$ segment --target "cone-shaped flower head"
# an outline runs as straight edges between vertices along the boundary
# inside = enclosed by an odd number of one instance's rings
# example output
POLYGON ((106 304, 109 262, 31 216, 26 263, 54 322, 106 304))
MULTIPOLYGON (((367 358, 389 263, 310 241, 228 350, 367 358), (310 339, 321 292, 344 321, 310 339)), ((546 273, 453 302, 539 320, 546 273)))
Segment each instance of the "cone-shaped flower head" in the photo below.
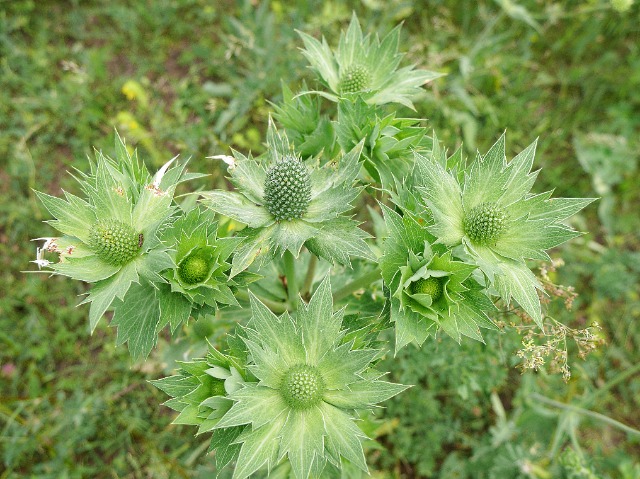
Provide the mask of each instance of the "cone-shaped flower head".
POLYGON ((479 156, 464 175, 464 181, 461 185, 458 173, 446 169, 447 160, 436 155, 432 160, 416 154, 418 188, 429 208, 433 221, 429 229, 439 242, 451 247, 462 244, 466 252, 485 274, 490 282, 508 304, 512 296, 532 318, 541 324, 541 308, 536 289, 540 289, 540 285, 526 264, 525 259, 549 260, 547 249, 554 247, 580 234, 562 222, 589 204, 594 199, 565 198, 551 198, 551 192, 530 194, 538 172, 531 173, 536 143, 532 144, 507 164, 505 153, 505 136, 503 135, 485 156, 479 156))
POLYGON ((310 202, 311 194, 310 176, 307 168, 301 160, 292 155, 288 155, 270 166, 266 173, 264 193, 265 206, 277 221, 299 219, 306 213, 310 202))
POLYGON ((459 343, 463 335, 482 341, 479 327, 496 329, 486 314, 495 308, 480 286, 471 276, 477 266, 452 259, 451 253, 442 245, 431 246, 435 239, 427 230, 408 214, 402 216, 383 205, 384 216, 388 234, 383 245, 383 255, 380 264, 384 280, 391 292, 391 319, 396 328, 396 351, 413 341, 420 345, 440 327, 459 343))
POLYGON ((106 263, 116 266, 121 266, 131 261, 140 251, 144 237, 142 233, 137 233, 130 225, 114 219, 107 219, 96 222, 90 229, 88 245, 98 257, 106 263))
MULTIPOLYGON (((171 266, 171 261, 157 234, 158 229, 170 222, 175 209, 172 203, 175 187, 183 178, 184 165, 170 168, 172 160, 166 164, 152 177, 135 152, 131 156, 120 136, 115 136, 116 160, 97 152, 89 174, 78 172, 78 180, 86 199, 64 192, 65 200, 37 192, 38 196, 48 210, 57 219, 48 222, 64 235, 47 241, 46 250, 59 254, 59 263, 45 262, 54 273, 95 284, 85 301, 91 303, 89 318, 92 331, 108 307, 115 307, 114 326, 137 321, 120 302, 128 293, 136 300, 148 293, 154 298, 154 288, 151 283, 164 282, 157 272, 171 266)), ((146 355, 154 343, 145 339, 142 343, 129 344, 132 355, 146 355)), ((125 342, 134 336, 139 339, 143 336, 136 333, 136 325, 119 332, 119 342, 125 342)), ((136 312, 142 314, 146 309, 142 306, 136 312)), ((156 313, 150 309, 147 314, 151 317, 156 313)), ((155 304, 148 303, 151 309, 155 308, 155 304)), ((38 258, 41 262, 44 266, 44 259, 38 258)))
POLYGON ((267 138, 268 151, 259 161, 234 152, 235 157, 229 161, 230 180, 237 188, 238 192, 212 191, 202 193, 202 203, 213 210, 249 226, 240 233, 246 238, 234 255, 230 277, 233 277, 245 269, 257 258, 265 260, 289 250, 297 258, 303 245, 317 256, 349 266, 351 256, 375 259, 364 240, 368 235, 357 227, 358 223, 343 215, 351 206, 361 189, 353 185, 360 169, 359 159, 362 143, 337 161, 328 163, 321 167, 307 165, 293 152, 285 135, 277 132, 271 120, 267 138))
POLYGON ((336 102, 341 97, 357 94, 363 94, 369 104, 380 104, 395 102, 413 108, 411 98, 420 92, 420 86, 443 75, 438 73, 422 70, 415 70, 413 65, 398 69, 403 54, 398 53, 400 27, 395 28, 380 41, 379 36, 363 35, 358 19, 354 14, 346 32, 342 32, 336 52, 332 52, 324 38, 321 42, 303 32, 299 32, 305 46, 303 53, 326 85, 334 93, 323 93, 324 96, 336 102))
POLYGON ((352 350, 353 342, 347 342, 341 329, 343 312, 332 313, 333 305, 329 280, 325 278, 307 305, 303 305, 294 318, 286 313, 278 318, 256 298, 252 297, 252 318, 243 338, 249 351, 249 369, 259 381, 245 384, 241 388, 227 396, 236 402, 216 425, 216 429, 246 426, 235 442, 241 444, 234 477, 240 479, 247 477, 265 465, 270 469, 287 456, 295 478, 318 477, 328 462, 339 468, 341 457, 366 471, 366 465, 361 443, 365 436, 355 423, 355 409, 369 408, 403 391, 406 386, 378 380, 378 374, 367 374, 370 363, 380 356, 379 350, 360 349, 352 350))
POLYGON ((164 243, 169 249, 169 253, 173 262, 173 267, 162 273, 169 283, 161 286, 163 294, 160 300, 168 306, 161 308, 162 317, 160 325, 170 322, 173 331, 191 316, 195 317, 214 313, 219 304, 224 305, 237 304, 232 288, 246 284, 254 275, 246 274, 229 281, 228 273, 231 266, 227 261, 242 239, 238 238, 217 238, 217 224, 212 211, 195 207, 181 217, 165 230, 161 238, 164 243))

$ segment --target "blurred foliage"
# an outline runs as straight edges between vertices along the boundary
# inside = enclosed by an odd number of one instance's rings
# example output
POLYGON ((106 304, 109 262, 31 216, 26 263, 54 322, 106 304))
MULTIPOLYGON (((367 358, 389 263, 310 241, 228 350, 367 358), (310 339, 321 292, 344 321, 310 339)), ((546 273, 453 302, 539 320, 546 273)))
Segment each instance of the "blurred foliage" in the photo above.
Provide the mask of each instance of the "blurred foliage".
POLYGON ((464 342, 461 348, 445 338, 420 351, 410 348, 389 363, 393 378, 416 386, 388 403, 376 433, 381 446, 369 449, 376 477, 509 478, 640 478, 640 380, 640 216, 640 193, 637 163, 640 149, 640 6, 628 1, 472 0, 388 0, 283 2, 183 0, 134 1, 64 0, 0 0, 0 412, 0 477, 70 478, 83 477, 211 477, 214 462, 205 456, 207 440, 171 424, 171 412, 158 404, 164 398, 146 382, 173 368, 172 360, 202 348, 204 335, 215 341, 222 334, 205 321, 180 330, 175 347, 165 345, 145 364, 130 364, 126 350, 112 348, 114 331, 103 326, 90 338, 85 324, 86 308, 75 308, 76 297, 86 292, 72 282, 21 272, 33 268, 35 245, 28 239, 51 234, 30 188, 47 185, 53 195, 73 185, 65 171, 83 167, 92 147, 111 151, 105 141, 116 127, 154 170, 174 154, 192 158, 189 168, 212 174, 202 181, 210 188, 225 184, 219 165, 205 156, 228 153, 229 149, 261 151, 271 103, 281 100, 281 78, 294 90, 309 79, 294 29, 325 35, 334 45, 353 8, 370 31, 387 32, 396 22, 404 21, 402 44, 410 60, 423 68, 449 73, 426 89, 415 105, 452 151, 462 139, 468 153, 487 149, 505 128, 509 130, 509 157, 538 137, 542 187, 556 186, 558 196, 601 196, 601 203, 577 218, 575 227, 591 233, 553 254, 567 265, 554 273, 554 281, 573 286, 579 294, 571 312, 557 307, 556 319, 575 328, 599 323, 608 345, 585 361, 575 360, 569 384, 543 371, 521 375, 515 367, 521 339, 513 332, 491 336, 486 346, 464 342))

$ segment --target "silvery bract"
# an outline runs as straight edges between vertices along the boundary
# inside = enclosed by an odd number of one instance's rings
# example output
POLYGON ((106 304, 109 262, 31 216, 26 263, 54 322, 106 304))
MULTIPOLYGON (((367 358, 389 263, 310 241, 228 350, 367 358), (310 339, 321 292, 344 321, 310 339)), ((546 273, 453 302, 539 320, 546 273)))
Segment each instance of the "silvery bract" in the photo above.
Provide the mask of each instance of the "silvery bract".
POLYGON ((236 402, 217 422, 215 429, 244 427, 241 434, 232 441, 241 445, 233 478, 246 478, 265 465, 269 470, 286 457, 289 461, 294 477, 303 479, 319 476, 327 462, 340 468, 342 457, 362 470, 367 471, 361 440, 367 436, 356 426, 355 409, 367 409, 403 391, 407 386, 379 380, 380 374, 369 369, 373 361, 380 356, 380 351, 373 349, 352 349, 354 341, 345 341, 342 326, 342 310, 334 313, 329 279, 324 279, 307 305, 303 305, 293 317, 286 313, 278 318, 256 298, 252 298, 252 318, 244 333, 244 341, 249 352, 248 370, 257 378, 257 382, 246 382, 227 397, 236 402))
POLYGON ((536 194, 530 193, 538 172, 531 173, 536 143, 529 146, 507 164, 505 153, 505 136, 503 135, 484 156, 479 155, 476 161, 464 171, 464 179, 460 182, 460 173, 446 168, 447 160, 434 155, 432 159, 416 154, 418 188, 430 210, 433 220, 429 230, 439 242, 449 247, 461 245, 469 256, 480 268, 505 302, 509 303, 512 297, 541 327, 542 323, 541 308, 537 290, 541 289, 539 282, 526 264, 525 259, 549 260, 547 250, 581 234, 562 222, 589 204, 594 199, 568 198, 551 198, 551 192, 536 194))
POLYGON ((383 244, 383 256, 380 261, 383 278, 391 293, 391 319, 396 329, 396 352, 411 341, 420 345, 440 327, 459 343, 463 335, 482 341, 479 327, 497 329, 486 315, 495 309, 492 303, 484 293, 482 287, 471 276, 477 266, 456 260, 452 256, 452 252, 442 245, 434 244, 435 238, 409 214, 402 216, 383 205, 384 217, 388 233, 383 244))
POLYGON ((332 52, 324 38, 320 41, 302 32, 298 32, 303 40, 305 47, 303 53, 311 65, 318 73, 324 82, 333 93, 316 92, 331 100, 336 101, 341 97, 360 94, 371 104, 400 103, 413 109, 412 97, 419 93, 422 85, 443 75, 442 74, 424 70, 416 70, 413 65, 398 68, 403 56, 398 50, 400 27, 396 27, 381 40, 377 36, 363 35, 358 20, 354 13, 348 29, 342 33, 336 51, 332 52))
POLYGON ((362 189, 354 185, 360 166, 358 160, 362 147, 362 143, 335 162, 310 166, 303 162, 290 147, 286 136, 276 131, 275 126, 270 121, 267 154, 258 159, 247 157, 237 152, 229 169, 231 182, 238 188, 237 192, 219 190, 202 193, 202 203, 213 210, 248 226, 241 234, 245 240, 236 251, 232 264, 231 277, 237 275, 258 258, 265 260, 289 250, 296 258, 304 244, 314 255, 349 266, 351 256, 369 259, 375 259, 364 240, 369 235, 357 227, 358 223, 342 214, 352 208, 352 204, 362 189))
POLYGON ((65 200, 38 192, 39 199, 56 219, 48 222, 64 235, 58 238, 49 238, 46 244, 46 251, 58 253, 59 261, 52 263, 38 256, 39 265, 49 267, 54 273, 94 284, 83 303, 90 303, 89 320, 92 332, 107 309, 115 309, 111 325, 118 326, 118 345, 128 341, 131 354, 135 357, 146 356, 155 343, 158 314, 155 284, 165 282, 158 272, 170 267, 172 262, 164 246, 158 238, 158 229, 169 222, 176 209, 173 203, 173 194, 178 182, 203 175, 183 175, 184 165, 169 168, 173 161, 168 162, 152 177, 135 152, 131 156, 120 136, 115 136, 116 159, 112 159, 97 151, 95 161, 90 161, 90 174, 78 173, 78 181, 86 199, 65 192, 65 200))

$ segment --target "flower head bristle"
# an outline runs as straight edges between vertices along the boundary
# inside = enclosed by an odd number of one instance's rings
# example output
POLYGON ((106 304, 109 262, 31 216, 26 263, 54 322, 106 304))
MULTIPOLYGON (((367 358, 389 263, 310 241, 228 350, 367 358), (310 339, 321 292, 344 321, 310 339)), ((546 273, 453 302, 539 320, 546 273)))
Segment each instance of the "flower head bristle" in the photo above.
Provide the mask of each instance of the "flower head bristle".
POLYGON ((178 268, 178 274, 181 280, 185 283, 191 285, 200 283, 207 279, 211 266, 207 256, 196 251, 197 252, 192 253, 182 260, 178 268))
POLYGON ((339 88, 341 93, 355 93, 363 91, 369 88, 371 83, 371 74, 365 66, 359 64, 355 64, 350 66, 341 74, 340 79, 339 88))
POLYGON ((425 294, 431 296, 433 302, 437 301, 441 297, 443 292, 442 279, 435 277, 430 277, 428 278, 423 278, 411 284, 411 292, 414 294, 425 294))
POLYGON ((96 255, 105 262, 117 266, 121 266, 131 261, 140 252, 139 239, 139 234, 129 225, 117 220, 112 219, 97 221, 91 228, 89 238, 89 245, 96 255))
POLYGON ((277 221, 297 219, 302 217, 307 210, 311 197, 310 175, 304 164, 298 159, 292 156, 286 156, 267 170, 264 191, 265 206, 277 221))
POLYGON ((506 211, 496 203, 482 203, 470 211, 464 218, 464 231, 473 243, 481 245, 494 245, 507 227, 508 216, 506 211))
POLYGON ((287 404, 293 409, 300 410, 308 409, 320 403, 323 397, 325 389, 325 383, 319 371, 314 367, 306 365, 298 365, 289 369, 285 375, 280 388, 282 396, 287 404))

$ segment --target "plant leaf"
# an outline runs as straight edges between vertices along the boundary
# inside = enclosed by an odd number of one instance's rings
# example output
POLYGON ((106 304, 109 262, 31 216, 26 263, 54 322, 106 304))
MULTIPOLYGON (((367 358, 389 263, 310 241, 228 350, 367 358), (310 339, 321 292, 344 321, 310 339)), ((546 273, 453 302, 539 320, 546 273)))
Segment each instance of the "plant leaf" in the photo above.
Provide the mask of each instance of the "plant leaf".
POLYGON ((157 327, 159 320, 159 304, 156 295, 156 289, 148 282, 135 283, 130 287, 125 296, 114 305, 114 315, 111 325, 118 327, 116 345, 127 343, 131 356, 135 359, 145 359, 157 341, 157 327))

